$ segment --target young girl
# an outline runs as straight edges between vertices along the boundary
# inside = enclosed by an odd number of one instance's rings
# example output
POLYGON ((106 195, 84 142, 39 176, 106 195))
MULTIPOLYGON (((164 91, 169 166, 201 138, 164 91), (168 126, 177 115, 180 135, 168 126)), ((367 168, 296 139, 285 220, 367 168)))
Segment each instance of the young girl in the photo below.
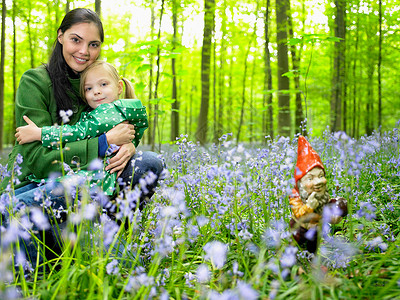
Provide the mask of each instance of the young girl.
MULTIPOLYGON (((81 84, 80 88, 82 97, 92 109, 82 113, 78 122, 74 125, 48 126, 39 127, 25 115, 23 118, 29 124, 17 128, 15 135, 19 144, 23 144, 38 141, 42 141, 42 146, 54 149, 58 148, 60 141, 60 137, 62 143, 76 141, 101 135, 122 122, 128 121, 135 126, 135 136, 133 142, 136 148, 148 126, 146 110, 140 101, 136 99, 132 85, 129 80, 119 76, 117 70, 109 63, 102 61, 94 61, 81 75, 81 84), (124 82, 125 84, 125 97, 130 99, 119 99, 122 92, 124 82)), ((103 181, 93 181, 92 183, 101 184, 105 193, 111 196, 115 190, 116 178, 116 173, 111 174, 107 172, 103 181)), ((96 177, 95 174, 90 173, 91 177, 96 177)))

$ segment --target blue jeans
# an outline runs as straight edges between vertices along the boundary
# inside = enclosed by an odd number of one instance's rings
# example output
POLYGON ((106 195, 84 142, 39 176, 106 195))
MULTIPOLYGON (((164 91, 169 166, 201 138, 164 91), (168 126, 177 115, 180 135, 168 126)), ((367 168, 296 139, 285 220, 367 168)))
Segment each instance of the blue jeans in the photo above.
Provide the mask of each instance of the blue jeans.
MULTIPOLYGON (((132 183, 133 186, 139 183, 141 178, 150 172, 155 173, 156 180, 150 184, 145 189, 146 193, 141 196, 141 203, 145 203, 153 194, 159 178, 164 168, 163 162, 158 158, 156 153, 152 152, 143 152, 142 155, 137 154, 132 157, 131 162, 128 163, 121 175, 122 181, 124 185, 132 183), (134 169, 133 182, 132 179, 133 169, 134 169), (135 168, 133 168, 133 164, 134 162, 135 168)), ((62 207, 66 208, 62 183, 56 182, 54 183, 47 183, 40 186, 36 183, 31 183, 15 190, 15 196, 19 202, 23 202, 27 206, 38 206, 43 202, 34 199, 39 195, 45 195, 53 208, 58 208, 62 207)), ((54 225, 48 230, 39 232, 37 236, 41 241, 45 241, 46 246, 52 250, 46 249, 45 254, 47 260, 54 258, 62 251, 61 238, 61 231, 66 227, 66 221, 61 223, 54 225)), ((38 253, 38 246, 36 241, 32 238, 27 241, 22 241, 21 245, 25 245, 25 247, 21 246, 30 262, 35 266, 38 253)), ((39 264, 43 262, 43 258, 40 254, 39 264)), ((8 222, 5 217, 4 223, 8 222)), ((60 217, 65 220, 65 216, 60 217)))

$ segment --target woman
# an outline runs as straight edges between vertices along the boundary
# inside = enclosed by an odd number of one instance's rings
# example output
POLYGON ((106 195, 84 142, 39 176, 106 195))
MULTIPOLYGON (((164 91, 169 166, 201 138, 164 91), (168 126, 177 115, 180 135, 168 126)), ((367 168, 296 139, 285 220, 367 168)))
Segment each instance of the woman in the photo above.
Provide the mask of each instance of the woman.
MULTIPOLYGON (((98 59, 104 38, 104 34, 102 24, 98 16, 91 10, 79 8, 67 13, 62 22, 57 32, 57 39, 48 65, 26 71, 21 78, 16 98, 15 111, 17 127, 24 125, 23 116, 26 115, 40 127, 62 122, 62 114, 65 118, 65 112, 70 110, 74 113, 69 118, 70 125, 77 122, 82 111, 88 108, 79 95, 80 73, 98 59)), ((78 166, 84 170, 95 158, 104 157, 109 144, 121 146, 115 156, 111 158, 106 169, 126 179, 132 176, 132 161, 135 161, 135 173, 133 184, 137 183, 142 175, 149 171, 159 176, 162 170, 162 163, 154 153, 145 152, 140 160, 134 160, 135 148, 132 142, 135 132, 132 124, 121 124, 99 137, 64 144, 63 161, 73 169, 78 166)), ((16 144, 8 159, 8 170, 12 172, 17 161, 21 164, 9 177, 4 179, 1 186, 3 191, 11 191, 10 187, 14 188, 16 198, 28 206, 35 206, 40 204, 34 200, 41 194, 45 195, 52 203, 53 207, 65 206, 64 194, 57 193, 53 186, 49 184, 41 186, 29 180, 33 178, 40 179, 49 177, 52 173, 57 172, 61 173, 61 154, 59 150, 54 150, 42 147, 40 141, 22 145, 16 144), (19 158, 18 154, 22 155, 23 161, 19 158)), ((149 193, 144 197, 151 198, 156 181, 148 187, 149 193)), ((46 232, 46 245, 52 244, 46 232)), ((28 253, 32 253, 28 246, 28 253)))

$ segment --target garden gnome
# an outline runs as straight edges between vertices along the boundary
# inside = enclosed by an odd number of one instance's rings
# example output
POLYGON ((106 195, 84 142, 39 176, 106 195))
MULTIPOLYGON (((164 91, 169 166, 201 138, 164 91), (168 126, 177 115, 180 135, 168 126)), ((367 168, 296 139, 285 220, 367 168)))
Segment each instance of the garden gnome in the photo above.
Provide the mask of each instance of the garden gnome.
POLYGON ((307 249, 310 253, 315 253, 317 249, 318 237, 318 232, 317 227, 321 218, 323 209, 325 205, 335 205, 340 208, 341 215, 331 217, 330 223, 335 224, 341 221, 342 217, 347 214, 347 203, 345 199, 341 198, 335 198, 331 199, 326 187, 327 181, 325 177, 325 170, 320 158, 317 153, 303 136, 299 136, 298 141, 298 157, 294 174, 295 180, 295 187, 290 198, 290 203, 293 215, 289 225, 293 231, 293 236, 300 247, 307 249))

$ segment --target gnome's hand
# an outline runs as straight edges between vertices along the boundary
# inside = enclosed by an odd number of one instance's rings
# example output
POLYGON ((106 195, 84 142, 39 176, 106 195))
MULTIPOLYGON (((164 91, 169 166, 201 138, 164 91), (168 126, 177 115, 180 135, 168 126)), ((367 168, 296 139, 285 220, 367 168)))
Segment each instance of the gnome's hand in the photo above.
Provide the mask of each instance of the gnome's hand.
POLYGON ((315 198, 316 192, 315 192, 311 193, 311 194, 306 201, 306 204, 313 209, 316 209, 319 205, 319 203, 317 199, 315 198))

